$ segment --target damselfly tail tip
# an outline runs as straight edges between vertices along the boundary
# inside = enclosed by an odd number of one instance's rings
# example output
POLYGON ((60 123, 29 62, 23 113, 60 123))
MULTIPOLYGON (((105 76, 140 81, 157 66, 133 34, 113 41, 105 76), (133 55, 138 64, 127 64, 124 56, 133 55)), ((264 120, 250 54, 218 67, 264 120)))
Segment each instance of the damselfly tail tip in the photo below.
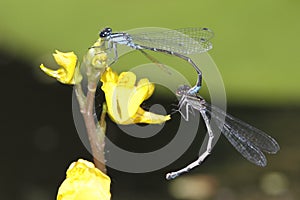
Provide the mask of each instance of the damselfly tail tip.
POLYGON ((276 140, 274 138, 274 143, 273 141, 274 145, 274 148, 272 152, 270 153, 275 154, 280 150, 280 147, 276 140))
POLYGON ((175 179, 178 175, 177 173, 171 172, 172 173, 167 173, 166 175, 166 179, 169 180, 175 179))
POLYGON ((257 164, 261 167, 266 167, 267 165, 267 161, 263 162, 261 162, 257 164))
POLYGON ((171 174, 172 173, 168 173, 167 175, 166 173, 166 178, 167 180, 171 180, 172 179, 171 174))

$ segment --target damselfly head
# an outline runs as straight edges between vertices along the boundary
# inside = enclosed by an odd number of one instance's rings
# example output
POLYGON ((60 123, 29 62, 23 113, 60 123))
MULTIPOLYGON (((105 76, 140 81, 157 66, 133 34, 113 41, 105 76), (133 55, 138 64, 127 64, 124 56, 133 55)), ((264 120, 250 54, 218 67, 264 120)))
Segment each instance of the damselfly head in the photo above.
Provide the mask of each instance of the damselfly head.
POLYGON ((176 93, 177 96, 182 96, 188 92, 191 87, 187 85, 180 85, 177 90, 176 93))
POLYGON ((112 29, 108 27, 104 29, 99 33, 99 35, 101 38, 105 38, 111 35, 112 31, 112 29))

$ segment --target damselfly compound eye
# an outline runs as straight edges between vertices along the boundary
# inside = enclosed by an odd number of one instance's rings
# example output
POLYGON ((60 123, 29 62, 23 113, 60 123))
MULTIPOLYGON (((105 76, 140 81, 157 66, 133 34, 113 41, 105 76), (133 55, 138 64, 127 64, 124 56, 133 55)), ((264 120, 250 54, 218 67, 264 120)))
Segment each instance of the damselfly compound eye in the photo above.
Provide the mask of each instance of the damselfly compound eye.
POLYGON ((111 35, 112 31, 112 29, 110 28, 106 28, 102 30, 99 35, 101 38, 107 37, 107 36, 111 35))

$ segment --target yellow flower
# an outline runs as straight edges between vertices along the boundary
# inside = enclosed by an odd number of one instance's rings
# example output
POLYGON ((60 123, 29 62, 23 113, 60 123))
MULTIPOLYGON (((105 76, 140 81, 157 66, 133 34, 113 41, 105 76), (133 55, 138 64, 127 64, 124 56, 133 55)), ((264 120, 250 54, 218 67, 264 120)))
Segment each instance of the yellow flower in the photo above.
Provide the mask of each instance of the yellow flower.
POLYGON ((55 78, 60 82, 64 84, 75 84, 74 76, 75 77, 76 75, 76 82, 80 82, 81 80, 81 76, 78 69, 76 71, 77 57, 73 52, 69 52, 65 53, 56 50, 54 54, 53 53, 54 58, 57 63, 57 64, 61 66, 62 67, 57 70, 52 70, 48 68, 46 68, 42 63, 40 66, 41 70, 42 70, 48 75, 55 78))
POLYGON ((145 111, 140 106, 142 102, 150 97, 154 91, 154 84, 150 83, 148 79, 141 79, 135 87, 136 75, 131 72, 124 72, 119 75, 110 68, 108 67, 102 76, 101 81, 103 82, 102 89, 104 91, 108 110, 108 113, 112 120, 119 124, 124 124, 122 125, 138 123, 159 124, 164 122, 170 119, 169 115, 165 116, 145 111))
POLYGON ((94 164, 80 158, 77 162, 73 162, 68 169, 66 174, 66 178, 59 188, 57 196, 57 200, 110 200, 111 196, 110 191, 110 185, 111 181, 109 177, 100 171, 99 169, 95 168, 94 164))

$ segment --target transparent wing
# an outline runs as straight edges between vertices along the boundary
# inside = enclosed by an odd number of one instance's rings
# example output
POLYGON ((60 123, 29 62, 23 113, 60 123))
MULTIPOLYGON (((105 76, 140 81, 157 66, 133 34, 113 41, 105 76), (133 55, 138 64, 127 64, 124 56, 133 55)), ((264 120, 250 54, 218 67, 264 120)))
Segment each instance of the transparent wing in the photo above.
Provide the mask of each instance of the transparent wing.
POLYGON ((205 110, 208 115, 213 119, 217 126, 229 141, 236 149, 239 152, 247 159, 251 162, 257 165, 262 166, 266 166, 267 162, 265 157, 262 151, 270 153, 275 153, 279 150, 279 146, 277 142, 273 138, 262 131, 226 113, 222 110, 207 103, 205 104, 206 110, 205 110), (225 118, 225 123, 221 120, 225 118))
POLYGON ((174 29, 174 30, 182 33, 191 37, 196 40, 200 42, 201 41, 208 41, 213 38, 214 34, 213 31, 207 28, 199 27, 190 27, 192 28, 188 28, 174 29))
POLYGON ((213 31, 207 28, 194 27, 196 28, 185 28, 165 31, 159 32, 152 32, 133 34, 131 35, 133 42, 139 45, 146 46, 152 48, 157 48, 174 52, 185 54, 189 54, 206 52, 212 48, 212 44, 209 40, 214 36, 213 31))

